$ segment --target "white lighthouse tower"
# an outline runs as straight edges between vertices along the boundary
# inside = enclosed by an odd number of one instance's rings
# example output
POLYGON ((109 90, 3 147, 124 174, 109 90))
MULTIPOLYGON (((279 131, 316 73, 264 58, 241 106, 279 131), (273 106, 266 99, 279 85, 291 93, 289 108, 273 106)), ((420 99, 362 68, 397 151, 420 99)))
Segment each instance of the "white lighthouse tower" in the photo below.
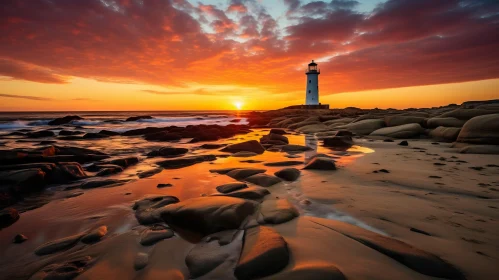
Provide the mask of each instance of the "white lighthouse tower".
POLYGON ((318 70, 317 65, 314 61, 313 59, 312 61, 309 65, 308 63, 308 68, 306 73, 307 77, 306 96, 306 105, 319 105, 319 86, 318 77, 320 73, 320 70, 318 70))

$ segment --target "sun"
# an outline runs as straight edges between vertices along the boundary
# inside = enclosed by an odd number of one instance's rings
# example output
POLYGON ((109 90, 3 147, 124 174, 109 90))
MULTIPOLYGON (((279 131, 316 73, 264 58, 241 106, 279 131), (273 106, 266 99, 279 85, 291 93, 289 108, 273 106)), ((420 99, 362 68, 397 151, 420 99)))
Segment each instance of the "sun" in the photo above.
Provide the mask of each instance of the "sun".
POLYGON ((243 106, 242 102, 238 101, 236 101, 235 103, 234 101, 234 106, 235 106, 237 110, 241 110, 242 106, 243 106))

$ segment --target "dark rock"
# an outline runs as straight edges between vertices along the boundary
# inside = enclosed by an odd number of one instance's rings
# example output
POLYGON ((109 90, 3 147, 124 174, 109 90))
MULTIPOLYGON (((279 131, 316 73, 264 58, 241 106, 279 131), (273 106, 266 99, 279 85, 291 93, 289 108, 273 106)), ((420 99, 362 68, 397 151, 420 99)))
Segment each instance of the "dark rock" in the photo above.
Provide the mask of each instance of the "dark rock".
POLYGON ((82 189, 89 189, 103 187, 112 187, 123 184, 124 182, 120 180, 112 179, 107 179, 105 180, 100 180, 88 181, 81 184, 80 187, 82 189))
POLYGON ((144 136, 145 140, 152 141, 177 141, 182 139, 182 135, 181 135, 177 133, 170 133, 165 131, 161 131, 159 132, 147 134, 144 136))
POLYGON ((237 198, 218 196, 209 196, 189 199, 178 203, 168 205, 158 210, 159 216, 168 224, 177 226, 181 228, 206 235, 212 233, 220 231, 239 228, 242 222, 255 211, 256 203, 237 198))
POLYGON ((129 122, 130 121, 136 121, 146 119, 155 119, 151 116, 132 116, 134 117, 130 117, 125 120, 125 121, 129 122))
POLYGON ((106 130, 102 130, 97 134, 111 136, 116 136, 121 135, 120 133, 113 131, 106 130))
POLYGON ((145 128, 135 129, 127 131, 126 131, 121 135, 128 136, 134 136, 151 134, 161 132, 166 131, 166 128, 152 127, 149 127, 145 128))
POLYGON ((208 144, 204 144, 200 146, 200 148, 205 149, 218 149, 223 147, 227 145, 226 144, 222 144, 206 143, 208 144))
POLYGON ((139 160, 137 157, 125 157, 127 158, 122 158, 114 159, 106 161, 106 163, 113 164, 126 168, 132 165, 138 164, 139 160))
POLYGON ((83 236, 83 234, 78 234, 76 235, 75 235, 63 238, 42 244, 42 245, 35 249, 35 254, 39 256, 45 255, 52 254, 57 252, 66 250, 74 246, 83 236))
POLYGON ((37 131, 28 133, 25 135, 29 138, 36 138, 51 137, 55 136, 55 133, 53 131, 47 130, 43 130, 41 131, 37 131))
POLYGON ((283 169, 274 173, 274 175, 284 180, 289 181, 294 181, 298 179, 300 175, 300 170, 299 170, 295 168, 287 168, 283 169))
POLYGON ((238 168, 240 169, 235 169, 231 170, 225 174, 232 178, 236 180, 242 180, 248 177, 256 174, 263 173, 267 170, 264 169, 248 168, 238 168))
POLYGON ((277 134, 282 135, 287 134, 285 130, 281 129, 278 129, 274 128, 270 130, 269 134, 277 134))
POLYGON ((408 141, 404 141, 406 140, 402 141, 397 145, 404 146, 408 146, 408 141))
POLYGON ((62 280, 73 279, 84 272, 92 263, 92 258, 89 256, 85 256, 83 257, 79 257, 63 263, 53 263, 43 268, 38 272, 32 276, 32 279, 58 280, 62 280))
POLYGON ((195 156, 191 156, 180 158, 161 161, 156 163, 157 164, 162 167, 166 169, 176 169, 185 167, 189 166, 206 161, 212 161, 216 160, 216 156, 212 155, 199 155, 195 156))
POLYGON ((167 147, 163 147, 158 150, 155 150, 147 154, 148 156, 152 157, 156 156, 169 157, 176 157, 181 156, 187 153, 189 149, 183 148, 167 147))
POLYGON ((226 196, 240 198, 244 199, 257 200, 263 199, 266 195, 270 194, 270 192, 265 188, 253 186, 251 186, 246 188, 238 190, 223 194, 214 194, 214 196, 226 196))
POLYGON ((246 185, 248 184, 237 182, 233 183, 230 183, 222 185, 216 187, 217 191, 221 193, 228 193, 242 189, 249 187, 246 185))
MULTIPOLYGON (((213 169, 209 170, 211 173, 226 174, 233 170, 240 169, 242 168, 225 168, 223 169, 213 169)), ((265 172, 264 170, 263 172, 265 172)))
POLYGON ((157 228, 153 228, 151 229, 147 229, 143 232, 142 233, 140 237, 140 244, 144 246, 149 246, 153 245, 162 240, 170 238, 174 236, 174 232, 170 229, 164 228, 155 229, 157 228))
POLYGON ((271 175, 265 174, 255 174, 244 179, 245 181, 264 187, 269 187, 279 183, 283 181, 279 178, 271 175))
POLYGON ((288 144, 289 142, 288 138, 287 137, 280 134, 274 134, 270 133, 269 135, 266 135, 260 138, 260 142, 263 144, 274 144, 281 143, 288 144))
POLYGON ((343 280, 347 280, 346 276, 333 264, 329 263, 315 262, 306 262, 303 264, 295 265, 291 270, 287 270, 277 274, 271 276, 273 280, 290 280, 313 279, 343 280))
POLYGON ((280 162, 275 162, 265 163, 264 166, 289 166, 300 165, 304 163, 301 161, 282 161, 280 162))
POLYGON ((137 271, 142 269, 146 267, 149 261, 149 256, 145 253, 137 253, 137 254, 134 261, 134 269, 137 271))
POLYGON ((289 152, 300 152, 309 151, 313 149, 307 146, 297 145, 292 144, 288 144, 281 147, 282 151, 289 152))
POLYGON ((262 154, 265 150, 261 144, 257 141, 255 140, 251 140, 249 141, 243 142, 226 146, 220 151, 232 153, 236 153, 241 151, 245 151, 252 152, 259 154, 262 154))
POLYGON ((154 215, 155 210, 170 204, 178 203, 179 199, 174 196, 154 196, 152 197, 147 197, 143 199, 139 200, 134 203, 133 208, 135 211, 135 216, 139 223, 145 225, 157 223, 162 222, 159 216, 154 215))
POLYGON ((343 148, 350 147, 353 145, 353 141, 351 136, 346 135, 344 136, 337 136, 324 138, 323 141, 324 146, 329 147, 339 147, 343 148))
POLYGON ((75 120, 80 120, 84 119, 78 116, 74 115, 75 116, 67 116, 59 118, 57 118, 49 122, 48 121, 48 125, 60 125, 69 123, 75 120))
POLYGON ((45 178, 46 173, 39 168, 31 168, 29 169, 0 171, 0 185, 15 186, 15 191, 22 193, 27 193, 35 191, 40 190, 44 187, 46 183, 45 178))
POLYGON ((84 139, 101 139, 110 137, 110 136, 106 134, 94 133, 87 133, 81 137, 84 139))
POLYGON ((336 170, 335 161, 329 158, 321 157, 315 157, 302 169, 321 170, 336 170))
POLYGON ((499 145, 499 114, 490 114, 487 115, 475 117, 466 122, 460 132, 457 138, 457 142, 471 143, 474 144, 495 145, 499 145))
POLYGON ((172 187, 173 185, 169 183, 165 183, 167 184, 158 184, 157 187, 158 188, 172 187))
POLYGON ((100 169, 96 175, 97 176, 106 176, 118 173, 123 171, 124 170, 123 167, 117 165, 111 164, 106 164, 104 165, 100 165, 101 168, 100 169))
POLYGON ((153 169, 152 169, 144 171, 137 173, 137 176, 140 178, 145 178, 150 177, 161 172, 164 169, 162 168, 155 168, 153 169))
POLYGON ((9 208, 1 210, 0 211, 0 228, 4 228, 9 226, 16 222, 20 218, 19 214, 17 210, 13 208, 9 208))
POLYGON ((65 130, 61 130, 59 133, 60 136, 65 136, 80 135, 85 133, 82 131, 73 131, 65 130))
POLYGON ((25 241, 29 239, 24 235, 22 234, 18 234, 14 237, 13 242, 17 244, 25 242, 25 241))
POLYGON ((90 243, 94 243, 99 241, 107 234, 108 230, 107 231, 107 226, 101 226, 96 229, 95 229, 84 235, 81 239, 82 242, 85 243, 89 244, 90 243))
POLYGON ((299 216, 298 210, 286 199, 278 199, 274 200, 267 200, 263 201, 260 208, 261 220, 259 220, 260 223, 279 224, 287 222, 299 216))
POLYGON ((274 274, 280 271, 288 265, 290 255, 288 249, 287 244, 281 235, 278 234, 274 229, 267 227, 260 226, 252 228, 246 230, 244 238, 244 243, 242 253, 234 273, 237 279, 256 279, 274 274))

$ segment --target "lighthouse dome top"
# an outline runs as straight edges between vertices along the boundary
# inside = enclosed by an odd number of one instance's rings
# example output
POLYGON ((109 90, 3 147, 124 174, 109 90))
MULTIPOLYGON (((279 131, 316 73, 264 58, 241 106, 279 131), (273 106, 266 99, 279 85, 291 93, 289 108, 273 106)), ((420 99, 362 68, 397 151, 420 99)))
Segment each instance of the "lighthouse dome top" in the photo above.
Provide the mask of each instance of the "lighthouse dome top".
POLYGON ((316 64, 314 61, 313 59, 312 62, 309 64, 307 65, 312 66, 317 66, 317 62, 316 64))

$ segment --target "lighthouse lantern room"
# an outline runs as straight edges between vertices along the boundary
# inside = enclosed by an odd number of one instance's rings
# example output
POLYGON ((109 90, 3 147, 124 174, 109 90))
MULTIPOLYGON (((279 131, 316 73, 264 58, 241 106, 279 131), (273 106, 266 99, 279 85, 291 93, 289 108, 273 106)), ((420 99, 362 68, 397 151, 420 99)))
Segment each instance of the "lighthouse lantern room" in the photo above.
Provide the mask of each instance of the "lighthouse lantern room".
POLYGON ((317 63, 315 63, 313 59, 312 61, 309 65, 308 63, 308 68, 306 73, 307 77, 306 96, 306 105, 319 105, 319 86, 318 77, 320 73, 320 71, 317 67, 317 63))

